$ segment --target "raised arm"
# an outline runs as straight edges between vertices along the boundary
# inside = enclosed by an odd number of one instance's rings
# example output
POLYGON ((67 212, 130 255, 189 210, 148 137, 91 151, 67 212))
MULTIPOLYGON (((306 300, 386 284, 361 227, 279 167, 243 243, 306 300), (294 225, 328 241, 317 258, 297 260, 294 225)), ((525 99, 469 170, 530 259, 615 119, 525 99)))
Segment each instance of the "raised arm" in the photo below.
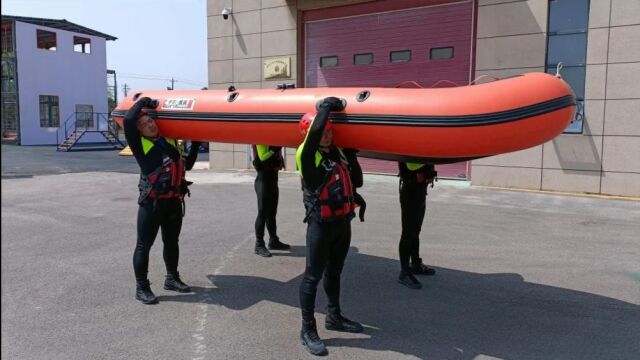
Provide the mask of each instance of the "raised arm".
POLYGON ((319 147, 326 124, 328 118, 331 111, 340 111, 344 108, 340 99, 333 97, 328 97, 320 104, 319 109, 309 128, 304 141, 300 149, 299 160, 299 167, 306 185, 310 189, 316 189, 321 185, 323 180, 316 172, 315 155, 319 147))
POLYGON ((129 147, 134 155, 138 163, 142 166, 142 159, 144 156, 141 140, 141 135, 137 127, 137 121, 139 113, 144 107, 148 107, 151 102, 151 99, 147 97, 143 97, 136 102, 127 112, 123 120, 125 136, 129 147))

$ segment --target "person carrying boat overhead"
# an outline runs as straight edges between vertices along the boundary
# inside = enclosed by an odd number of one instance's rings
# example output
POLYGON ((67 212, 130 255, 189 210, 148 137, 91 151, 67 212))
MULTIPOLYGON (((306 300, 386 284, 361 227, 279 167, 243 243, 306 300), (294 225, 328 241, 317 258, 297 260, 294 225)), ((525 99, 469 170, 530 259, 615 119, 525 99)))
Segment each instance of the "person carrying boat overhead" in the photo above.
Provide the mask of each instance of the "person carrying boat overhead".
POLYGON ((301 132, 305 137, 304 142, 297 148, 296 163, 301 176, 304 204, 306 213, 304 220, 307 224, 306 241, 306 267, 299 291, 302 319, 301 340, 309 352, 315 355, 325 355, 328 351, 318 335, 314 313, 317 287, 324 274, 323 286, 328 298, 328 308, 325 324, 326 329, 356 333, 364 331, 362 325, 343 316, 340 307, 340 277, 351 240, 351 221, 354 217, 354 203, 355 186, 362 186, 362 173, 354 151, 344 151, 333 145, 332 124, 328 117, 331 111, 342 111, 344 106, 339 98, 330 97, 323 100, 317 113, 306 113, 299 123, 301 132))
POLYGON ((271 256, 270 250, 286 250, 291 249, 289 245, 281 242, 277 234, 277 230, 276 217, 279 197, 278 178, 278 171, 284 168, 284 163, 282 153, 282 148, 278 146, 262 145, 252 145, 253 158, 253 165, 257 173, 254 186, 257 197, 258 214, 255 223, 255 232, 256 236, 255 253, 260 256, 267 257, 271 256), (265 245, 264 236, 265 224, 269 234, 268 250, 265 245))
POLYGON ((420 289, 423 285, 415 278, 414 274, 421 275, 435 275, 435 270, 423 264, 419 254, 420 241, 419 237, 426 211, 426 197, 428 193, 427 189, 430 184, 432 188, 434 181, 438 178, 433 164, 399 162, 399 191, 401 210, 402 231, 399 246, 399 253, 401 269, 398 282, 412 289, 420 289))
POLYGON ((184 196, 189 193, 188 187, 191 183, 185 180, 185 171, 192 168, 196 160, 200 143, 193 141, 188 156, 175 139, 165 138, 159 135, 159 130, 154 119, 149 115, 149 110, 158 106, 156 101, 144 96, 130 108, 124 118, 124 131, 127 142, 141 170, 139 188, 137 223, 137 241, 133 256, 133 264, 136 281, 136 299, 145 304, 155 304, 159 301, 151 290, 148 275, 149 254, 159 229, 162 231, 163 255, 167 273, 164 284, 164 289, 181 292, 190 292, 191 288, 181 280, 178 270, 179 250, 178 242, 184 214, 184 196))

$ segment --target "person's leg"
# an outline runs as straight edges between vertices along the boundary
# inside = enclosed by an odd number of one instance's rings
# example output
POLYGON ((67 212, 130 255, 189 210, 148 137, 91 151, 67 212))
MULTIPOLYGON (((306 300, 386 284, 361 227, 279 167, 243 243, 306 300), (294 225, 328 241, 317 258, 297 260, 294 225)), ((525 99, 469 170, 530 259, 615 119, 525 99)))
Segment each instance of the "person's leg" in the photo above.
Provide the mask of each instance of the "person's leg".
POLYGON ((341 275, 349 248, 351 239, 351 222, 345 219, 344 221, 338 221, 334 223, 334 228, 333 237, 330 245, 328 261, 324 276, 323 285, 328 298, 328 309, 325 324, 326 329, 330 330, 350 332, 358 333, 363 331, 362 325, 343 316, 340 307, 340 301, 341 275))
POLYGON ((300 333, 300 337, 302 342, 312 354, 317 355, 326 354, 326 348, 317 333, 316 321, 314 316, 315 302, 318 284, 321 278, 326 265, 328 250, 326 242, 326 225, 320 223, 311 219, 307 225, 306 245, 307 245, 305 274, 301 282, 299 290, 300 304, 302 315, 302 328, 300 333))
POLYGON ((398 278, 398 282, 412 289, 420 289, 422 285, 420 283, 412 274, 410 268, 410 258, 413 244, 415 237, 414 231, 415 223, 415 218, 413 197, 412 184, 401 184, 400 189, 401 217, 402 227, 401 237, 399 246, 399 250, 401 270, 398 278))
POLYGON ((269 234, 269 239, 268 248, 272 250, 287 250, 291 248, 288 244, 281 242, 277 234, 277 224, 276 219, 279 200, 278 173, 276 171, 273 175, 272 181, 269 183, 270 189, 269 206, 269 210, 267 218, 267 227, 269 234))
POLYGON ((266 218, 266 226, 269 234, 270 240, 277 237, 277 229, 276 218, 278 199, 278 184, 277 173, 273 173, 269 175, 269 178, 266 183, 267 189, 266 199, 267 201, 266 211, 267 209, 266 218))
POLYGON ((325 224, 310 220, 307 227, 306 242, 306 263, 305 272, 300 287, 300 303, 302 312, 303 320, 309 321, 314 318, 315 301, 316 297, 317 287, 321 279, 326 266, 328 253, 327 232, 330 228, 325 224))
POLYGON ((409 262, 411 253, 410 234, 411 218, 410 220, 411 212, 409 200, 409 195, 402 184, 400 190, 401 224, 401 236, 399 244, 399 254, 401 270, 409 271, 409 262))
POLYGON ((165 263, 167 273, 164 285, 164 289, 182 292, 190 292, 191 288, 181 280, 178 270, 179 254, 179 237, 181 230, 183 216, 182 211, 182 202, 177 199, 170 199, 164 201, 161 208, 161 222, 162 238, 164 245, 163 252, 163 256, 165 263))
POLYGON ((411 248, 411 263, 415 264, 419 263, 420 234, 424 219, 426 210, 426 204, 424 195, 420 192, 416 192, 414 195, 412 207, 414 216, 413 216, 411 228, 412 235, 411 248))
POLYGON ((329 242, 329 249, 327 265, 325 270, 323 282, 324 289, 327 295, 328 301, 328 312, 334 314, 340 314, 340 279, 345 260, 349 249, 351 237, 350 221, 337 221, 332 224, 333 229, 332 233, 332 237, 329 242))
POLYGON ((264 233, 266 221, 266 207, 268 200, 266 198, 264 172, 258 170, 254 184, 254 188, 256 193, 257 199, 258 212, 255 223, 255 233, 256 237, 255 250, 254 250, 257 255, 270 258, 271 254, 266 247, 264 240, 264 233))
POLYGON ((426 210, 426 191, 415 194, 415 198, 416 204, 414 205, 415 209, 415 215, 413 227, 413 231, 414 235, 412 243, 411 254, 411 269, 412 273, 420 275, 435 275, 435 270, 425 265, 419 255, 420 245, 420 234, 425 216, 426 210))
POLYGON ((148 280, 148 273, 149 253, 157 235, 160 225, 152 200, 146 200, 139 205, 137 221, 137 241, 133 256, 133 264, 136 281, 136 299, 146 304, 153 304, 158 302, 150 288, 150 284, 148 280))

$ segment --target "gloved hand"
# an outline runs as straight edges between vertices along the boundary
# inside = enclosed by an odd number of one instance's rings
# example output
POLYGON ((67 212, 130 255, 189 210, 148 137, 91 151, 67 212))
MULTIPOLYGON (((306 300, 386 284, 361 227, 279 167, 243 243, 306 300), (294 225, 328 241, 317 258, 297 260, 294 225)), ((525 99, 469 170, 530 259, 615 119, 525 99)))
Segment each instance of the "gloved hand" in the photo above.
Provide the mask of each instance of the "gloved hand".
POLYGON ((326 98, 325 98, 320 106, 323 107, 328 107, 330 111, 340 111, 344 110, 344 106, 343 101, 336 97, 328 97, 326 98))
POLYGON ((269 146, 270 150, 274 152, 275 153, 277 153, 281 151, 282 147, 280 146, 269 146))
POLYGON ((136 120, 139 114, 139 113, 143 108, 148 107, 156 107, 157 105, 157 101, 153 100, 148 97, 142 97, 128 110, 126 116, 125 114, 125 119, 132 120, 136 120))
POLYGON ((358 153, 359 151, 358 149, 346 148, 344 148, 343 151, 345 154, 346 155, 354 155, 358 153))
POLYGON ((354 203, 360 207, 359 212, 358 214, 361 222, 364 222, 364 216, 366 209, 366 203, 362 196, 356 192, 354 192, 354 203))

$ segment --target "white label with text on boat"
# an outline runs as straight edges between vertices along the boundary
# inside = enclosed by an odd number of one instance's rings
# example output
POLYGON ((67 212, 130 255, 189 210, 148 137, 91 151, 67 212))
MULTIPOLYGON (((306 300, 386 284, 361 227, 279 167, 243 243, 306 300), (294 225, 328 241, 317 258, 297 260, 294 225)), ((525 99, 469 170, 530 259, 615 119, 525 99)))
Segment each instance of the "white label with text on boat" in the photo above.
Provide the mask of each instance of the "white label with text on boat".
POLYGON ((164 100, 161 110, 193 110, 195 103, 195 99, 191 98, 172 98, 164 100))

